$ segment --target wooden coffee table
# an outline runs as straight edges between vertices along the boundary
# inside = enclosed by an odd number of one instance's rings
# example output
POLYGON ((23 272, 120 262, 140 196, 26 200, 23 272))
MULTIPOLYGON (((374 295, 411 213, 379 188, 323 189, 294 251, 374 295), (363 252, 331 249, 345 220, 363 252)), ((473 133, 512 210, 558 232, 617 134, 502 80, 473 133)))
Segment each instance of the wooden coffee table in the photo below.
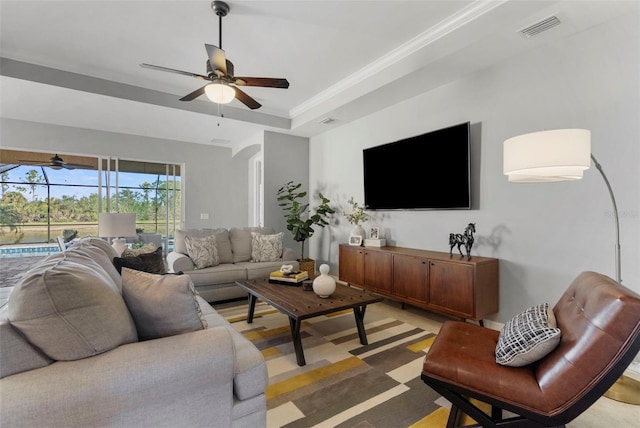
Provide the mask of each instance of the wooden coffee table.
POLYGON ((328 298, 320 298, 312 291, 304 291, 302 286, 293 286, 271 283, 266 279, 254 279, 256 280, 237 281, 237 285, 247 291, 249 295, 249 304, 247 322, 252 323, 257 298, 264 301, 289 317, 291 332, 298 365, 302 366, 306 365, 300 333, 300 329, 302 320, 347 309, 353 309, 356 324, 361 344, 368 345, 363 321, 367 305, 381 301, 382 297, 369 292, 338 284, 334 293, 328 298))

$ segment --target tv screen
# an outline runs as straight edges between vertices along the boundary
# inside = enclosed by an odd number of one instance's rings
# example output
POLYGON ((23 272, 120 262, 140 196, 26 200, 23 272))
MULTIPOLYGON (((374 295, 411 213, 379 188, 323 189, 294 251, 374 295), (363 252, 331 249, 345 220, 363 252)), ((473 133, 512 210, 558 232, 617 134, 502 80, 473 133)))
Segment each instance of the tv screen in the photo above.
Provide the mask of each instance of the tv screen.
POLYGON ((369 148, 363 150, 364 176, 364 202, 367 209, 375 210, 424 209, 471 209, 470 184, 470 122, 456 125, 391 143, 369 148))

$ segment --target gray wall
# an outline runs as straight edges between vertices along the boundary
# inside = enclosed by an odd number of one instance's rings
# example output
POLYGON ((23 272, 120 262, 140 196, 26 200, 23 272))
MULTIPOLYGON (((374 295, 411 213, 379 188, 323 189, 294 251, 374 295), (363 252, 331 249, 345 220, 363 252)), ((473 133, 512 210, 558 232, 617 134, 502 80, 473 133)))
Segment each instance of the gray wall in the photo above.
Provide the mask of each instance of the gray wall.
MULTIPOLYGON (((309 165, 312 190, 322 189, 343 208, 351 195, 363 203, 362 149, 467 121, 473 124, 472 146, 475 208, 470 211, 377 211, 367 225, 381 226, 387 239, 399 246, 448 251, 448 232, 462 232, 467 223, 476 221, 477 235, 473 254, 500 258, 500 312, 493 319, 504 322, 528 306, 547 301, 553 304, 580 271, 591 270, 614 276, 614 225, 610 200, 604 182, 593 166, 580 181, 545 184, 509 184, 502 172, 502 144, 507 138, 529 132, 561 128, 584 128, 592 130, 592 151, 604 167, 616 195, 620 214, 623 284, 640 292, 640 100, 640 23, 637 15, 623 17, 559 41, 505 60, 500 64, 310 139, 309 165)), ((338 243, 347 241, 350 227, 341 214, 331 228, 313 241, 312 256, 331 263, 333 273, 337 273, 338 243)), ((408 183, 419 193, 441 183, 408 183)))
POLYGON ((110 156, 117 156, 123 159, 184 164, 184 200, 186 201, 185 226, 189 228, 243 226, 248 222, 248 177, 247 160, 243 158, 232 158, 232 149, 167 140, 53 125, 2 118, 0 122, 0 142, 3 148, 74 154, 110 156), (209 220, 200 220, 200 213, 209 213, 209 220))
MULTIPOLYGON (((309 190, 309 174, 307 161, 309 157, 309 142, 308 138, 299 137, 272 132, 265 132, 263 145, 264 185, 264 224, 284 233, 284 246, 294 249, 298 254, 301 250, 301 244, 293 240, 291 233, 286 228, 286 223, 283 210, 277 203, 277 192, 286 182, 302 183, 301 189, 309 190)), ((309 242, 305 242, 305 254, 309 255, 309 242)), ((311 201, 313 206, 313 197, 311 201)))

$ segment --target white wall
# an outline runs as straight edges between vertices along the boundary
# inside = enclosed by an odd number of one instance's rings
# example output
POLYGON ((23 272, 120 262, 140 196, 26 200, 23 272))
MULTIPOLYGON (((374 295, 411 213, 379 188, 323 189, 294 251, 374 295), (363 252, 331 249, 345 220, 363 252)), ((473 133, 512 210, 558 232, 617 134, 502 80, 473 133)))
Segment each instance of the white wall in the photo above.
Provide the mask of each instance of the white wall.
MULTIPOLYGON (((277 191, 285 184, 290 181, 302 184, 301 189, 309 190, 309 174, 307 161, 309 157, 309 142, 308 138, 293 136, 267 131, 264 135, 263 151, 264 203, 264 216, 265 226, 272 227, 278 232, 284 232, 284 246, 292 249, 299 253, 301 249, 301 244, 293 240, 292 235, 286 228, 286 222, 282 208, 277 203, 277 191)), ((309 255, 309 242, 305 242, 305 255, 309 255)))
MULTIPOLYGON (((363 203, 362 149, 467 121, 473 123, 472 142, 475 209, 468 211, 376 211, 368 225, 383 226, 387 240, 399 246, 448 251, 448 232, 462 232, 467 223, 476 222, 477 234, 473 254, 500 258, 500 313, 493 319, 504 322, 528 306, 545 301, 554 303, 573 278, 582 271, 591 269, 614 277, 614 226, 610 199, 603 181, 595 168, 591 168, 580 181, 548 184, 509 184, 502 172, 502 143, 507 138, 529 132, 560 128, 584 128, 592 130, 592 151, 605 169, 615 193, 620 211, 623 283, 640 293, 640 42, 639 19, 637 15, 623 17, 560 41, 519 55, 483 71, 416 97, 311 139, 309 160, 311 191, 321 189, 343 208, 351 195, 363 203)), ((337 273, 338 243, 346 241, 351 226, 340 215, 333 226, 312 239, 312 256, 331 263, 333 272, 337 273)), ((407 183, 421 193, 442 183, 407 183)))
POLYGON ((2 118, 0 122, 0 143, 3 148, 50 152, 74 154, 110 156, 117 156, 123 159, 184 164, 184 172, 183 199, 186 205, 184 223, 189 228, 244 226, 248 221, 248 182, 247 159, 242 157, 233 158, 231 149, 218 147, 99 131, 60 126, 2 118), (209 220, 200 220, 200 213, 209 213, 209 220))

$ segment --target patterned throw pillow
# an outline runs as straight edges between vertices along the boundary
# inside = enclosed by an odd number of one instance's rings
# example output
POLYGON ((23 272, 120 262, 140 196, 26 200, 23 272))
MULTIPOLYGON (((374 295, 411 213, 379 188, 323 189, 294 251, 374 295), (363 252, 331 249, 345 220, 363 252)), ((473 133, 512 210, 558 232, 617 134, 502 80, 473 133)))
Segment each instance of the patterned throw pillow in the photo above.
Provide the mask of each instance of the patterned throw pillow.
POLYGON ((251 232, 252 238, 252 261, 257 262, 273 262, 281 259, 283 250, 283 232, 271 235, 265 235, 255 232, 251 232))
POLYGON ((149 253, 142 253, 137 256, 125 257, 114 257, 113 263, 120 274, 123 267, 155 274, 162 274, 166 272, 166 268, 164 263, 163 252, 163 248, 158 248, 154 251, 149 253))
POLYGON ((517 315, 504 326, 500 334, 496 349, 496 363, 507 366, 518 367, 535 362, 550 353, 559 344, 561 337, 561 331, 556 325, 556 319, 547 302, 532 307, 517 315))
POLYGON ((123 296, 136 327, 140 340, 146 340, 180 334, 207 328, 207 322, 203 315, 196 297, 198 295, 191 280, 188 275, 159 275, 123 268, 122 272, 123 282, 123 296))
POLYGON ((139 248, 126 248, 121 255, 121 257, 135 257, 144 254, 153 253, 157 248, 154 243, 149 243, 139 248))
POLYGON ((220 264, 215 235, 210 235, 205 237, 185 236, 185 243, 188 256, 192 259, 196 269, 202 269, 207 267, 216 266, 220 264))

